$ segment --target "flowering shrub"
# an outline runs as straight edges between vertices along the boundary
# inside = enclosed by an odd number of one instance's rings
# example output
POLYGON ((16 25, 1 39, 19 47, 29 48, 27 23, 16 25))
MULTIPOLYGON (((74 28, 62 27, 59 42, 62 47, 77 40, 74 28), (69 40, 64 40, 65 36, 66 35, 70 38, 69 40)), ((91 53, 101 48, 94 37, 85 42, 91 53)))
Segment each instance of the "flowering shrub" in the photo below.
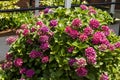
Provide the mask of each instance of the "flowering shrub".
POLYGON ((53 9, 52 12, 44 13, 43 11, 40 15, 36 20, 37 20, 35 24, 21 25, 21 29, 17 30, 18 37, 16 41, 12 43, 9 51, 6 55, 6 60, 3 64, 2 67, 3 71, 6 75, 3 77, 7 80, 14 80, 18 79, 23 80, 115 80, 120 69, 119 62, 120 64, 120 37, 115 34, 108 26, 112 21, 112 19, 107 12, 105 12, 90 6, 88 7, 84 5, 81 9, 81 7, 73 9, 67 9, 61 8, 53 9), (85 7, 85 9, 82 8, 85 7))

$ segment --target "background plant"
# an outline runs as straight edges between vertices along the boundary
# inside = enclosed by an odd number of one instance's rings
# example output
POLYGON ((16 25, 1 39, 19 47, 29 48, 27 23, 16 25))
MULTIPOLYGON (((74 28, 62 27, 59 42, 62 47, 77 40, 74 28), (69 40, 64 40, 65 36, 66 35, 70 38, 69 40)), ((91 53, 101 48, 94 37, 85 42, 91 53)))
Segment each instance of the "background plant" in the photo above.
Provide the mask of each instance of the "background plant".
MULTIPOLYGON (((16 5, 15 4, 20 0, 11 0, 9 1, 0 1, 0 10, 11 9, 13 9, 20 8, 16 5)), ((5 18, 9 18, 9 14, 5 13, 3 13, 0 15, 0 19, 5 18)))
MULTIPOLYGON (((35 17, 32 15, 34 15, 31 10, 31 12, 27 11, 29 12, 20 12, 6 13, 1 13, 0 18, 0 22, 1 22, 0 26, 0 30, 13 29, 19 28, 21 24, 28 23, 32 21, 30 20, 34 21, 35 20, 31 20, 35 17)), ((18 9, 19 7, 15 4, 20 0, 12 0, 8 1, 0 1, 0 10, 13 9, 18 9)))
POLYGON ((13 13, 9 13, 9 17, 8 18, 4 17, 6 18, 1 18, 0 21, 1 22, 0 26, 0 30, 12 29, 16 29, 20 27, 21 24, 28 23, 35 20, 32 19, 34 18, 34 14, 31 12, 15 12, 13 13))
POLYGON ((119 74, 120 66, 119 64, 120 60, 120 53, 119 55, 120 49, 120 37, 115 34, 107 25, 111 24, 113 21, 112 17, 105 11, 100 10, 90 6, 89 7, 82 5, 82 6, 74 8, 75 9, 66 9, 61 7, 56 9, 50 9, 48 8, 43 11, 39 16, 40 17, 35 18, 36 24, 35 22, 27 24, 23 24, 19 30, 17 30, 18 37, 17 39, 13 38, 8 39, 7 42, 11 41, 14 43, 12 43, 9 51, 6 55, 6 60, 4 64, 3 62, 2 69, 4 70, 5 76, 4 78, 7 80, 25 79, 30 80, 81 80, 79 79, 86 80, 105 80, 105 78, 112 80, 117 79, 119 74))
MULTIPOLYGON (((55 5, 56 6, 60 5, 64 5, 64 1, 66 0, 41 0, 40 3, 42 5, 47 6, 51 6, 55 5)), ((72 2, 72 4, 80 4, 82 2, 79 0, 71 0, 72 2)))

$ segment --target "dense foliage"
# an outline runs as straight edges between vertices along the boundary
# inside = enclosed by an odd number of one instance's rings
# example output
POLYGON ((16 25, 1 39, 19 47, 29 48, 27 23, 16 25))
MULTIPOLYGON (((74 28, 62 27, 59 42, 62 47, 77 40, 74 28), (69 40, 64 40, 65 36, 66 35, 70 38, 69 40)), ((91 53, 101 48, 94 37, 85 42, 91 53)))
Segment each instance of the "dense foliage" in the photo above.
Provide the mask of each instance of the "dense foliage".
MULTIPOLYGON (((19 28, 21 24, 28 23, 29 23, 29 20, 31 23, 31 19, 33 22, 34 20, 32 20, 34 16, 33 17, 33 13, 31 12, 22 12, 24 13, 20 12, 15 12, 13 13, 0 13, 0 31, 3 30, 9 29, 13 29, 14 27, 14 29, 19 28)), ((18 9, 19 7, 15 4, 20 0, 11 0, 7 1, 0 1, 0 10, 13 9, 18 9)))
MULTIPOLYGON (((12 0, 8 1, 0 1, 0 10, 13 9, 20 8, 16 5, 15 4, 20 0, 12 0)), ((2 30, 8 26, 11 27, 8 25, 10 22, 11 18, 10 14, 11 15, 13 14, 5 13, 0 13, 0 30, 2 30), (6 23, 5 24, 5 22, 6 22, 6 23)))
MULTIPOLYGON (((49 6, 54 6, 52 5, 57 6, 64 5, 65 1, 66 0, 40 0, 40 5, 49 6)), ((71 0, 72 4, 80 4, 82 2, 79 0, 71 0)))
POLYGON ((120 79, 117 75, 119 75, 120 67, 120 37, 115 34, 108 26, 113 20, 112 19, 110 15, 106 12, 99 9, 95 9, 95 8, 90 6, 88 7, 84 5, 81 5, 79 9, 79 7, 72 9, 59 8, 55 9, 45 9, 43 13, 42 11, 39 16, 35 18, 36 23, 23 24, 19 30, 17 30, 17 32, 18 36, 14 38, 15 37, 10 37, 6 40, 7 44, 11 44, 9 52, 6 55, 6 60, 2 65, 3 72, 2 72, 4 80, 18 80, 16 79, 25 80, 115 80, 120 79))
MULTIPOLYGON (((15 4, 20 0, 11 0, 9 1, 0 1, 0 10, 13 9, 20 8, 15 4)), ((5 13, 1 13, 0 18, 0 19, 5 18, 9 18, 9 14, 5 13)))
POLYGON ((32 12, 22 12, 24 13, 20 12, 15 12, 17 13, 13 12, 15 13, 9 13, 9 17, 8 18, 4 17, 6 18, 1 18, 0 21, 1 22, 0 26, 0 30, 12 29, 16 29, 20 27, 20 25, 26 23, 30 23, 31 21, 35 21, 33 20, 34 16, 32 12))

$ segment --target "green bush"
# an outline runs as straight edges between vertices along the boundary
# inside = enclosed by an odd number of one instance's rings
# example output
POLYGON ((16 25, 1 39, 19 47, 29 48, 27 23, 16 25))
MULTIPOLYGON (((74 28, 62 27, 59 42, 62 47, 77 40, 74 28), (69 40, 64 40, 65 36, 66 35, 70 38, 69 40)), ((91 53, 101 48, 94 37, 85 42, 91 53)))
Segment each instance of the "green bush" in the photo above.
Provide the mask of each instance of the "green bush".
MULTIPOLYGON (((0 30, 3 30, 9 27, 11 27, 12 23, 11 25, 12 17, 11 19, 11 14, 7 13, 0 13, 0 30)), ((12 0, 8 1, 0 1, 0 10, 13 9, 19 8, 19 7, 15 5, 19 0, 12 0)))
MULTIPOLYGON (((52 5, 57 6, 64 5, 65 1, 66 0, 40 0, 40 5, 49 6, 54 6, 52 5)), ((72 2, 72 4, 80 4, 82 2, 79 0, 71 0, 72 2)))
POLYGON ((35 20, 32 19, 34 18, 34 14, 31 12, 16 12, 12 13, 9 13, 9 18, 5 18, 7 17, 0 19, 1 24, 0 25, 0 30, 12 29, 16 29, 20 27, 21 25, 22 24, 29 23, 35 20))
POLYGON ((115 80, 119 79, 118 74, 119 76, 120 66, 120 37, 116 35, 115 34, 108 26, 109 24, 113 22, 113 20, 111 16, 106 12, 95 8, 90 6, 88 7, 84 5, 81 5, 80 8, 76 7, 73 9, 58 8, 56 9, 46 9, 35 19, 36 23, 35 22, 27 24, 23 24, 19 30, 17 31, 18 37, 17 39, 12 37, 6 40, 9 45, 10 43, 10 49, 6 55, 6 59, 2 66, 3 71, 5 80, 15 80, 19 79, 24 80, 22 79, 29 80, 115 80))

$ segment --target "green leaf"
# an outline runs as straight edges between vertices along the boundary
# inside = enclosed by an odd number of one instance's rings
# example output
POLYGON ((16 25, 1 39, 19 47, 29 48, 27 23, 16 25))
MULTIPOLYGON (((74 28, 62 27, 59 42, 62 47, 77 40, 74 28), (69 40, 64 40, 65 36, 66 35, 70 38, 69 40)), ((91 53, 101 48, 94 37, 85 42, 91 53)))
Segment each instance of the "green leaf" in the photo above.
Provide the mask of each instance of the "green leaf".
POLYGON ((90 80, 96 80, 95 75, 93 73, 89 73, 86 77, 90 80))

